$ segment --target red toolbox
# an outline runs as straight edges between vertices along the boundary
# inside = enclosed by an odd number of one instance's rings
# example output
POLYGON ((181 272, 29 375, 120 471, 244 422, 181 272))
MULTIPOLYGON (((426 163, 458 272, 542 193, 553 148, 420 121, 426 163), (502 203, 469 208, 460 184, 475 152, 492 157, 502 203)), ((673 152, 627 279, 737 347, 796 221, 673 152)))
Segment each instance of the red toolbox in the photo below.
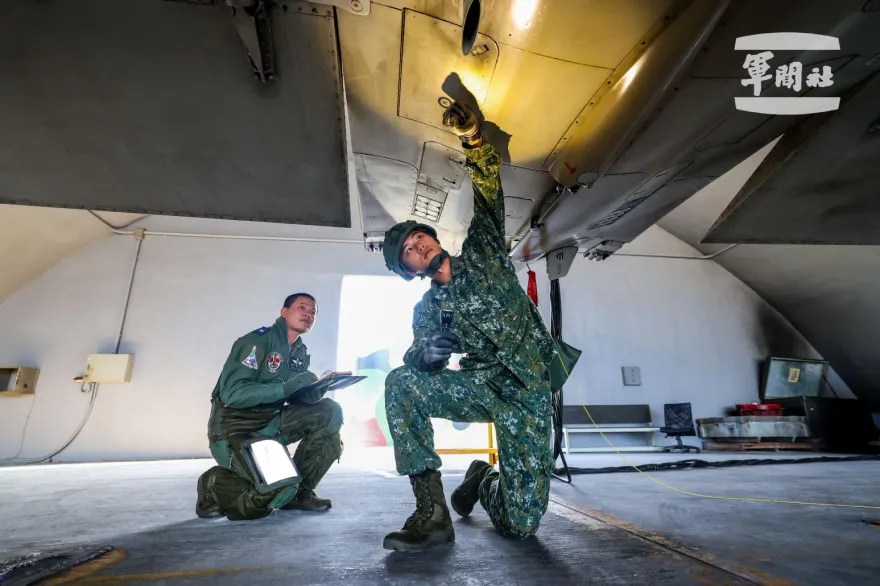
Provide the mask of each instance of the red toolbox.
POLYGON ((783 407, 779 404, 770 403, 766 404, 753 403, 751 404, 737 404, 736 406, 739 416, 783 416, 783 407))

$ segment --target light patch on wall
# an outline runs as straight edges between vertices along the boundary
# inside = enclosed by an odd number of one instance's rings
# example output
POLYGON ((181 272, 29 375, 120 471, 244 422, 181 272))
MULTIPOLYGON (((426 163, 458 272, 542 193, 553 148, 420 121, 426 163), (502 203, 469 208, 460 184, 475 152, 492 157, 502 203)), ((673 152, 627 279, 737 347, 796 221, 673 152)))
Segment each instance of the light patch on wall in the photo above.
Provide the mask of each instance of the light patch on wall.
POLYGON ((345 276, 342 283, 339 323, 339 341, 337 353, 337 365, 340 370, 357 370, 359 361, 376 351, 387 349, 390 368, 394 368, 403 364, 402 359, 412 340, 412 310, 427 290, 431 282, 418 279, 407 282, 395 276, 345 276))
MULTIPOLYGON (((417 279, 407 282, 397 277, 352 275, 343 278, 341 291, 337 356, 337 369, 368 377, 364 381, 336 393, 333 398, 342 406, 345 417, 343 440, 348 445, 370 447, 392 445, 385 412, 385 378, 391 370, 403 365, 403 357, 413 341, 412 325, 413 310, 430 286, 430 281, 417 279)), ((482 447, 487 444, 486 424, 458 424, 445 420, 433 420, 436 448, 482 447)), ((449 368, 458 368, 454 355, 449 368)))
POLYGON ((343 430, 343 441, 358 446, 380 446, 391 445, 384 405, 384 381, 389 371, 403 364, 402 358, 412 341, 412 309, 430 285, 428 281, 417 280, 407 282, 395 276, 345 276, 342 282, 340 305, 337 362, 337 369, 368 377, 356 385, 335 393, 334 399, 342 406, 345 419, 343 430))

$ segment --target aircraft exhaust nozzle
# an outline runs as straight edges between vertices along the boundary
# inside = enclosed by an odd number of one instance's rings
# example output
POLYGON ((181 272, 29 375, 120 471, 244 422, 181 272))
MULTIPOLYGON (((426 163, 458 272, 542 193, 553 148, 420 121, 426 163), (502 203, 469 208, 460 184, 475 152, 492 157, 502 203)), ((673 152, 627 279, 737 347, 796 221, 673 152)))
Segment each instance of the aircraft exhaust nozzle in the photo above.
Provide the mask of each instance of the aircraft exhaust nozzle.
POLYGON ((465 0, 462 4, 462 53, 466 56, 470 54, 473 48, 478 32, 481 10, 481 4, 480 0, 465 0))

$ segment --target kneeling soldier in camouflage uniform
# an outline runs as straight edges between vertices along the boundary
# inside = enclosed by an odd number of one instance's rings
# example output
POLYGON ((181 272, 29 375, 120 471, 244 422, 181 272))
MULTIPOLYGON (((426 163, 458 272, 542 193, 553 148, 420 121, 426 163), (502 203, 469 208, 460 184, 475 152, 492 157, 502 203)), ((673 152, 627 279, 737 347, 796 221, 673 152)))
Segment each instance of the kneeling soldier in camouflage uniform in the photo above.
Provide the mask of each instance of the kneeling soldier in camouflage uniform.
POLYGON ((263 327, 240 338, 235 342, 212 394, 212 409, 208 426, 211 453, 218 464, 202 474, 198 481, 197 516, 206 518, 225 515, 230 520, 256 519, 269 515, 273 509, 297 509, 324 512, 332 506, 330 500, 317 497, 314 490, 333 462, 339 459, 342 451, 340 431, 343 421, 341 406, 318 391, 311 396, 291 396, 296 390, 318 379, 309 369, 310 357, 300 337, 312 329, 317 310, 314 298, 306 293, 295 293, 286 299, 279 318, 272 327, 263 327), (267 494, 260 494, 255 488, 254 479, 245 461, 241 442, 254 437, 274 438, 285 445, 301 441, 293 457, 302 479, 298 487, 283 487, 267 494))
POLYGON ((384 548, 405 551, 419 551, 436 544, 454 541, 454 530, 441 483, 440 459, 433 448, 432 417, 464 422, 494 422, 498 433, 500 472, 481 460, 473 461, 462 483, 451 495, 452 508, 461 516, 468 516, 478 500, 497 529, 505 536, 523 540, 534 533, 547 508, 552 460, 550 449, 550 383, 548 365, 555 355, 553 342, 534 304, 529 300, 519 282, 506 251, 504 201, 500 181, 501 158, 495 148, 482 142, 479 119, 464 106, 456 102, 444 113, 444 124, 461 137, 466 155, 466 168, 474 187, 474 215, 459 257, 452 257, 442 249, 432 228, 410 221, 398 224, 386 233, 383 251, 387 267, 405 279, 429 276, 433 285, 414 309, 414 342, 403 358, 405 365, 391 372, 386 379, 386 410, 399 474, 408 475, 416 498, 416 509, 403 526, 385 537, 384 548), (444 368, 453 352, 464 354, 458 372, 444 368))

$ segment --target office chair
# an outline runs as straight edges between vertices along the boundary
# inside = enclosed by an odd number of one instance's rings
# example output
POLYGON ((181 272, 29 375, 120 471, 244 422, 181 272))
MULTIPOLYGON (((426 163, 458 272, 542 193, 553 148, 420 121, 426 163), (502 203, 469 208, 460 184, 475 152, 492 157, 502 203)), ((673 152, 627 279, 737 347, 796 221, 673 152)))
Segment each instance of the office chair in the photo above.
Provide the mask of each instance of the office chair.
POLYGON ((681 436, 696 436, 696 433, 690 403, 664 404, 664 418, 665 426, 660 429, 661 432, 666 434, 666 437, 675 437, 678 445, 665 447, 662 451, 668 453, 677 450, 687 453, 693 450, 700 454, 700 448, 682 444, 681 436))

